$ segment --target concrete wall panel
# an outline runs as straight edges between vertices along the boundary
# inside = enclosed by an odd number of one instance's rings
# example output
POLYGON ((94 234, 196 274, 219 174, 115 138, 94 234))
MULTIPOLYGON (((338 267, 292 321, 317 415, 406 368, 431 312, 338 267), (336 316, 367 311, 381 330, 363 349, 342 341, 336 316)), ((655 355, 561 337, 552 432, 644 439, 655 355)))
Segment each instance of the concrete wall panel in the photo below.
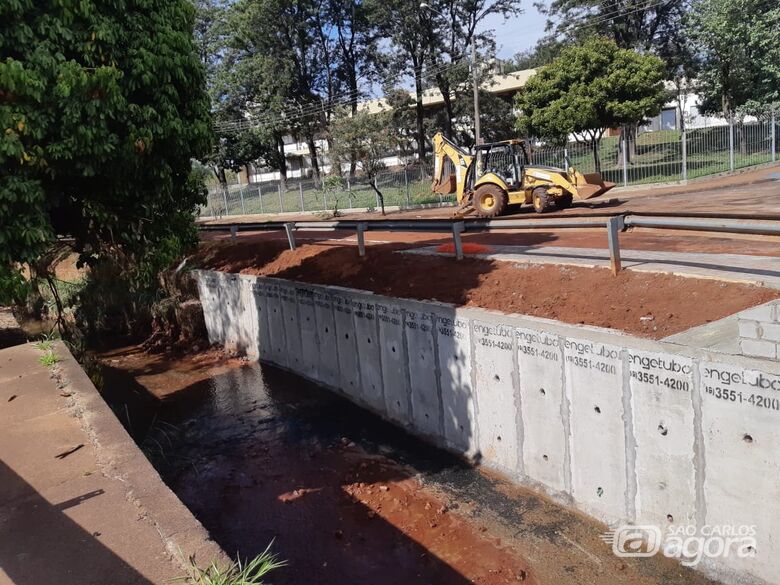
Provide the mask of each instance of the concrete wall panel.
POLYGON ((298 310, 296 286, 292 285, 279 285, 279 297, 282 310, 282 318, 284 323, 285 335, 285 343, 286 365, 289 368, 296 371, 300 371, 304 370, 300 319, 298 310))
POLYGON ((520 472, 520 436, 517 422, 518 416, 515 387, 514 328, 504 325, 474 320, 472 324, 472 335, 474 342, 474 358, 475 386, 479 453, 484 462, 510 473, 520 472))
POLYGON ((700 366, 702 405, 702 426, 706 466, 704 485, 704 495, 706 502, 706 525, 755 526, 757 544, 755 558, 740 558, 735 554, 722 561, 733 569, 750 573, 771 582, 780 582, 780 458, 780 376, 721 362, 702 362, 700 366))
POLYGON ((348 395, 362 401, 360 383, 359 362, 356 341, 356 336, 352 302, 354 295, 344 291, 336 291, 333 296, 334 315, 338 348, 338 359, 340 374, 340 388, 348 395))
POLYGON ((412 414, 412 424, 420 432, 438 440, 442 437, 441 410, 441 403, 434 336, 434 326, 432 313, 425 308, 430 309, 430 305, 405 303, 404 326, 407 348, 412 414))
POLYGON ((381 352, 379 340, 379 332, 374 299, 369 295, 362 295, 353 299, 352 305, 361 385, 361 394, 365 403, 380 413, 386 413, 383 386, 381 360, 381 352))
POLYGON ((568 488, 567 476, 569 463, 568 442, 568 409, 563 381, 563 358, 560 337, 542 332, 523 328, 516 328, 519 380, 524 438, 523 446, 524 474, 555 491, 562 492, 568 488))
POLYGON ((636 461, 635 470, 637 480, 636 509, 637 522, 654 524, 659 526, 676 525, 692 525, 696 523, 696 485, 694 451, 694 411, 692 395, 694 391, 694 361, 683 356, 633 350, 628 351, 629 378, 632 400, 632 414, 636 461))
POLYGON ((224 343, 224 338, 219 308, 220 304, 219 297, 221 288, 219 285, 219 273, 201 270, 196 272, 196 277, 199 294, 204 314, 204 318, 209 341, 211 344, 224 343))
POLYGON ((403 325, 403 311, 397 303, 377 302, 376 307, 382 360, 381 365, 386 411, 389 418, 405 425, 411 424, 411 411, 407 362, 405 348, 403 325))
POLYGON ((268 302, 268 282, 264 279, 259 279, 251 285, 255 303, 255 309, 257 317, 259 359, 265 361, 271 361, 272 357, 271 348, 272 346, 270 334, 268 302))
POLYGON ((316 312, 314 296, 314 290, 310 287, 298 285, 296 289, 298 312, 298 317, 300 325, 301 339, 301 372, 306 376, 312 379, 318 379, 317 371, 319 360, 318 355, 320 351, 317 338, 317 329, 316 312))
POLYGON ((581 507, 595 516, 604 520, 613 520, 629 517, 626 502, 628 490, 627 480, 623 393, 623 364, 620 347, 581 339, 569 338, 564 341, 564 354, 566 391, 570 405, 570 439, 572 496, 581 507))
POLYGON ((284 320, 280 295, 280 285, 273 281, 269 281, 266 290, 267 316, 269 331, 269 345, 270 361, 280 366, 285 367, 288 365, 287 360, 287 354, 286 329, 284 320))
POLYGON ((220 312, 222 316, 222 327, 224 343, 228 350, 242 352, 241 342, 243 337, 241 329, 244 315, 244 308, 241 290, 241 281, 239 275, 220 273, 219 279, 220 293, 219 297, 220 303, 220 312))
POLYGON ((255 359, 259 359, 259 323, 257 311, 257 306, 254 297, 253 286, 256 280, 255 277, 240 276, 241 298, 241 303, 243 312, 243 316, 241 320, 240 331, 241 336, 240 343, 240 349, 249 357, 255 359))
POLYGON ((332 295, 324 289, 317 287, 314 292, 313 296, 315 304, 318 352, 317 375, 316 379, 335 388, 340 381, 339 372, 338 353, 332 295))
POLYGON ((476 433, 476 419, 472 383, 472 366, 471 327, 468 318, 459 317, 454 310, 439 309, 434 311, 437 341, 438 361, 440 373, 440 387, 442 404, 444 437, 448 446, 468 455, 473 455, 477 450, 476 433))

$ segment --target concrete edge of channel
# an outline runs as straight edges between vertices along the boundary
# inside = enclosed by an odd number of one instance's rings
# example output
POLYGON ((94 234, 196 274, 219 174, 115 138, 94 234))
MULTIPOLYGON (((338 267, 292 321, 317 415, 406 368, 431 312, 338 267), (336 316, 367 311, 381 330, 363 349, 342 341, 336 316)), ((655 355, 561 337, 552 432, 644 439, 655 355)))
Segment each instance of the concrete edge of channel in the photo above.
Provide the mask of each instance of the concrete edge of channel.
POLYGON ((162 544, 175 562, 181 566, 183 575, 191 571, 193 563, 199 567, 204 568, 213 562, 220 566, 226 566, 231 562, 230 558, 212 538, 209 533, 177 496, 164 482, 159 474, 121 424, 90 379, 63 342, 57 341, 55 345, 57 354, 62 360, 56 365, 59 382, 73 392, 72 414, 77 417, 95 450, 100 471, 108 478, 119 481, 124 485, 126 499, 138 509, 139 517, 153 525, 160 537, 162 544))

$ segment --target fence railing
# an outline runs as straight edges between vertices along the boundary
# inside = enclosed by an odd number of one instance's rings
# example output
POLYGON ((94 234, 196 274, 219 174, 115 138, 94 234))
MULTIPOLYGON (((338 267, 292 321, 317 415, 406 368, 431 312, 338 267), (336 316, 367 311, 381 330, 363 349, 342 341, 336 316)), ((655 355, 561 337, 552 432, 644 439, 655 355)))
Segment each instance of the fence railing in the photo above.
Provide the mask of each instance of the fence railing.
POLYGON ((606 228, 611 268, 616 275, 622 268, 619 234, 627 228, 654 228, 732 234, 749 234, 771 236, 780 236, 780 219, 735 218, 714 216, 679 215, 622 213, 606 216, 566 217, 538 219, 483 219, 459 220, 420 220, 330 221, 266 222, 250 224, 240 223, 231 224, 201 225, 201 231, 229 231, 234 242, 241 230, 285 231, 290 249, 297 249, 295 231, 332 231, 343 230, 356 232, 358 253, 362 257, 366 254, 365 231, 401 232, 451 233, 454 244, 454 255, 459 260, 464 258, 461 234, 507 230, 606 228))
MULTIPOLYGON (((360 208, 379 209, 381 203, 378 195, 365 177, 357 177, 350 179, 345 177, 337 180, 331 179, 326 184, 313 180, 289 182, 284 186, 279 182, 242 185, 228 185, 227 189, 210 188, 207 205, 200 215, 220 216, 304 212, 318 212, 360 208)), ((377 187, 383 195, 385 207, 410 207, 425 204, 441 204, 454 201, 454 195, 446 196, 431 192, 431 177, 423 165, 415 165, 401 170, 380 172, 376 178, 377 187)))
MULTIPOLYGON (((622 186, 684 181, 695 178, 776 161, 778 157, 778 140, 780 125, 773 114, 769 120, 741 124, 733 123, 684 131, 670 130, 639 132, 634 140, 626 140, 625 135, 602 137, 598 149, 603 178, 622 186)), ((285 187, 279 182, 228 185, 226 189, 218 187, 210 189, 207 204, 200 215, 214 217, 240 215, 333 211, 337 209, 380 208, 379 198, 365 177, 352 178, 329 179, 326 186, 314 180, 288 182, 285 187)), ((411 207, 427 204, 454 203, 455 196, 435 194, 431 189, 431 175, 424 165, 419 164, 400 170, 384 171, 377 176, 377 186, 383 194, 385 207, 411 207)), ((532 163, 565 168, 566 161, 583 173, 596 171, 595 157, 590 145, 573 141, 564 147, 536 147, 531 154, 532 163)))

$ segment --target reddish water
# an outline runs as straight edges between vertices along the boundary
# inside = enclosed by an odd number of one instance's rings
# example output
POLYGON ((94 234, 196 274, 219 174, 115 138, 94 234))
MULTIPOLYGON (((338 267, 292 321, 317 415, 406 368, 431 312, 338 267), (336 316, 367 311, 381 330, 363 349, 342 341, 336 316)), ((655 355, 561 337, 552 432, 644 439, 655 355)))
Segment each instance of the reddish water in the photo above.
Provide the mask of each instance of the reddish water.
POLYGON ((324 389, 275 368, 222 359, 216 352, 173 360, 128 350, 104 355, 105 394, 167 482, 229 554, 251 557, 269 545, 290 565, 273 573, 273 584, 493 584, 518 583, 581 584, 704 583, 700 577, 656 558, 629 565, 614 557, 598 536, 604 528, 526 491, 472 469, 454 457, 430 447, 324 389))

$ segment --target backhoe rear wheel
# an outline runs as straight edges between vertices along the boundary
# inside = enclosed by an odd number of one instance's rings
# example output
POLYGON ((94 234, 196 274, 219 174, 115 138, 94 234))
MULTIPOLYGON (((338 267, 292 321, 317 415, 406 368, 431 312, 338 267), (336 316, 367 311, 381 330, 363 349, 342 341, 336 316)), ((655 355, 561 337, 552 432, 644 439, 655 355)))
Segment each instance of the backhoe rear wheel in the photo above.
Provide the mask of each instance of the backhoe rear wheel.
POLYGON ((508 196, 506 192, 496 185, 491 184, 487 184, 478 187, 475 192, 473 203, 478 215, 482 217, 492 218, 501 215, 506 209, 508 202, 508 196))
POLYGON ((536 187, 532 193, 532 201, 534 209, 537 213, 543 213, 553 206, 553 198, 550 196, 546 187, 536 187))

